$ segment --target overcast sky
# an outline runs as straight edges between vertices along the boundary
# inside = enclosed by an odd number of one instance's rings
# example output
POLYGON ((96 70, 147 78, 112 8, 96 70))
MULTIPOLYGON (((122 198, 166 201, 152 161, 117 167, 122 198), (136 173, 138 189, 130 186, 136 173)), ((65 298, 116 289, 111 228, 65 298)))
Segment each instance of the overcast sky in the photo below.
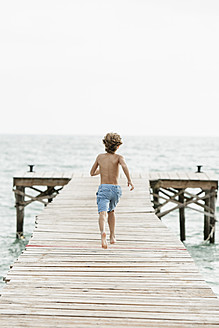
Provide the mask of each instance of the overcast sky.
POLYGON ((208 135, 219 136, 217 113, 219 109, 219 0, 71 0, 0 0, 0 106, 1 110, 0 133, 75 134, 104 134, 109 131, 132 135, 208 135))

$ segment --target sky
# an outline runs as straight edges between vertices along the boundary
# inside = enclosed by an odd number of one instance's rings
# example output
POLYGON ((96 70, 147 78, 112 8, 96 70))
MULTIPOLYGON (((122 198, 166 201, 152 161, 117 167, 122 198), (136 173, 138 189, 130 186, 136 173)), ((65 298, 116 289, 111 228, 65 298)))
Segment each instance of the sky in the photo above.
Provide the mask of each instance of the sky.
POLYGON ((0 0, 0 134, 71 134, 102 135, 108 132, 116 132, 125 135, 154 135, 219 136, 217 115, 219 107, 219 0, 56 0, 0 0))

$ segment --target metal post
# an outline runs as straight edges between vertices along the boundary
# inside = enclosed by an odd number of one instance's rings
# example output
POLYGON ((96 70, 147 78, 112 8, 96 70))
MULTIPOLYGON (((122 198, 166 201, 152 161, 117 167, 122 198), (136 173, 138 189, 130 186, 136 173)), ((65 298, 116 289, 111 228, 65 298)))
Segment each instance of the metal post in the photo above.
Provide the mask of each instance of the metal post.
POLYGON ((202 173, 201 169, 202 167, 202 165, 197 165, 197 169, 196 173, 202 173))
POLYGON ((29 171, 27 172, 34 172, 33 169, 35 165, 28 165, 29 167, 29 171))

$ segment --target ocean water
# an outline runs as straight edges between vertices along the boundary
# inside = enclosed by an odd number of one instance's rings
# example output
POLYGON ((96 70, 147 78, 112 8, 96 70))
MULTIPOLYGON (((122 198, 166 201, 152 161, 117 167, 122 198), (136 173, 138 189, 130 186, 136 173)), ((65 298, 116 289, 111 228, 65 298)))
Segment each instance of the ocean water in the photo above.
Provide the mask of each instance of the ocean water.
MULTIPOLYGON (((0 290, 4 285, 3 278, 15 260, 24 248, 30 237, 34 227, 36 215, 43 210, 43 205, 35 202, 25 208, 24 232, 25 240, 16 240, 16 215, 14 194, 12 190, 13 186, 13 176, 18 172, 27 172, 29 163, 35 165, 35 171, 54 171, 89 172, 97 154, 104 151, 102 136, 73 136, 35 135, 0 135, 0 221, 1 225, 0 234, 0 290)), ((120 154, 124 155, 131 172, 166 171, 187 171, 196 172, 196 165, 203 165, 202 170, 214 172, 219 178, 219 158, 218 154, 219 144, 219 138, 209 137, 173 137, 123 136, 123 144, 119 150, 120 154)), ((216 224, 216 244, 203 244, 203 223, 204 219, 202 214, 188 209, 186 213, 186 238, 185 245, 196 263, 200 271, 215 293, 219 297, 219 228, 216 224)), ((162 220, 178 237, 179 235, 178 211, 166 215, 162 220)), ((219 211, 218 200, 217 202, 217 217, 219 211)))

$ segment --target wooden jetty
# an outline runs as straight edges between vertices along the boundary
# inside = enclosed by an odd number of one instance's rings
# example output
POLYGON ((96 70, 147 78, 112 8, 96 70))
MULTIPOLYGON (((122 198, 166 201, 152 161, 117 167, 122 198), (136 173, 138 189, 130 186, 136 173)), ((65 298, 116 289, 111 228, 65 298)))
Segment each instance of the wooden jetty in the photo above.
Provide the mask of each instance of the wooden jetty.
POLYGON ((33 235, 25 249, 8 273, 6 279, 7 284, 1 292, 0 303, 0 327, 46 327, 102 327, 172 327, 176 328, 195 327, 207 327, 211 328, 219 326, 219 300, 200 274, 182 242, 175 237, 155 214, 150 197, 148 176, 136 175, 133 179, 135 190, 131 192, 127 188, 125 178, 119 178, 123 191, 123 195, 116 211, 117 219, 116 231, 117 243, 109 246, 106 250, 101 248, 100 237, 98 230, 97 211, 95 195, 99 181, 98 177, 74 176, 57 197, 38 215, 33 235))

